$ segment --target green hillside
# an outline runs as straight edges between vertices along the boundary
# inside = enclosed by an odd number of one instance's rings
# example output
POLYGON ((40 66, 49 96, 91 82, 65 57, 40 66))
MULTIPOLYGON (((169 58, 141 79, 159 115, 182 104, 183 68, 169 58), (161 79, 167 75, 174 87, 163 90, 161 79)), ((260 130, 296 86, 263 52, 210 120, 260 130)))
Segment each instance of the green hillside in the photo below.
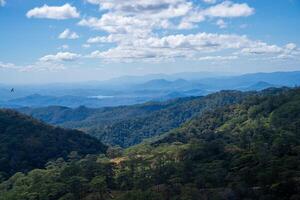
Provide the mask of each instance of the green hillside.
POLYGON ((60 159, 54 162, 48 163, 47 168, 43 170, 34 170, 26 174, 18 173, 0 185, 0 199, 46 199, 72 200, 82 199, 153 200, 167 199, 171 200, 226 199, 240 199, 289 200, 300 199, 300 89, 284 89, 276 90, 272 89, 248 96, 240 103, 210 110, 196 117, 179 128, 173 130, 156 139, 127 149, 123 152, 116 149, 110 149, 107 154, 109 158, 101 156, 88 156, 64 161, 60 159), (118 154, 111 153, 118 150, 118 154))
POLYGON ((221 106, 233 104, 239 102, 244 98, 251 93, 244 93, 236 91, 225 91, 202 97, 196 97, 182 98, 164 102, 153 102, 131 106, 124 106, 112 108, 91 109, 85 107, 81 107, 74 109, 63 107, 56 107, 38 108, 34 109, 30 108, 24 108, 19 110, 22 112, 42 120, 46 122, 64 127, 78 129, 98 138, 105 143, 111 145, 118 145, 122 147, 128 147, 140 143, 145 139, 160 135, 170 130, 179 126, 196 115, 200 114, 205 111, 221 106))
POLYGON ((47 161, 61 157, 67 157, 72 151, 76 151, 80 154, 91 154, 105 152, 106 148, 101 142, 79 131, 67 130, 60 128, 56 128, 42 123, 26 116, 10 110, 0 110, 0 174, 4 177, 20 171, 25 172, 35 168, 43 167, 47 161))

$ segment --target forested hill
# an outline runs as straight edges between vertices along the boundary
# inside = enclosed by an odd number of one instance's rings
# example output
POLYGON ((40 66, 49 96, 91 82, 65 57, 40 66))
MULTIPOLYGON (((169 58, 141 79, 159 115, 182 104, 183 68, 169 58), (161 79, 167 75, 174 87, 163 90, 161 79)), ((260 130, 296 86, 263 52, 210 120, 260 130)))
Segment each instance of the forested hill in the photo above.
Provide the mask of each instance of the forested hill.
POLYGON ((122 147, 126 147, 140 143, 144 139, 150 138, 154 136, 160 135, 174 128, 178 127, 183 123, 195 116, 207 110, 213 109, 217 107, 238 103, 252 92, 245 93, 236 91, 223 91, 203 97, 196 97, 182 98, 164 102, 153 102, 131 106, 125 106, 109 108, 93 109, 82 107, 74 109, 63 107, 56 107, 38 108, 34 109, 30 108, 26 108, 20 109, 20 111, 43 121, 64 127, 82 130, 108 144, 113 145, 118 145, 122 147))
POLYGON ((104 153, 107 147, 96 139, 82 132, 74 130, 68 130, 60 128, 56 128, 45 124, 24 115, 11 110, 0 110, 0 179, 1 175, 5 177, 19 171, 27 171, 36 168, 44 167, 45 164, 48 160, 62 157, 66 158, 72 151, 76 151, 80 154, 85 154, 104 153))
POLYGON ((236 195, 240 195, 239 199, 244 198, 261 199, 299 199, 300 189, 300 89, 295 89, 291 90, 266 90, 263 95, 254 95, 246 99, 242 103, 221 108, 210 111, 192 120, 181 127, 166 134, 165 136, 151 144, 152 148, 156 149, 165 148, 169 146, 176 145, 178 150, 184 146, 184 150, 178 154, 183 161, 179 166, 182 166, 183 173, 181 178, 188 177, 188 181, 203 188, 230 188, 235 190, 236 195))
POLYGON ((146 199, 150 200, 173 199, 187 200, 210 199, 220 200, 235 199, 293 200, 300 199, 300 89, 271 89, 250 95, 237 104, 220 107, 206 111, 178 128, 167 133, 163 137, 129 148, 124 151, 110 149, 107 154, 110 158, 94 155, 75 158, 65 161, 59 160, 49 163, 46 169, 32 171, 27 174, 18 173, 0 184, 0 200, 28 199, 63 200, 98 199, 135 200, 146 199))
POLYGON ((244 135, 245 129, 247 133, 247 138, 252 137, 255 133, 259 134, 264 133, 263 130, 270 129, 274 134, 268 133, 274 137, 276 132, 281 134, 285 131, 293 131, 296 135, 300 133, 298 128, 300 124, 300 88, 290 89, 285 88, 279 89, 273 89, 271 88, 259 93, 256 93, 248 96, 239 103, 221 107, 203 113, 203 114, 196 116, 191 120, 180 127, 165 134, 156 141, 155 144, 164 143, 180 142, 185 143, 199 136, 206 135, 209 133, 213 133, 223 134, 228 133, 232 135, 239 136, 244 135), (279 126, 280 130, 276 131, 279 126))

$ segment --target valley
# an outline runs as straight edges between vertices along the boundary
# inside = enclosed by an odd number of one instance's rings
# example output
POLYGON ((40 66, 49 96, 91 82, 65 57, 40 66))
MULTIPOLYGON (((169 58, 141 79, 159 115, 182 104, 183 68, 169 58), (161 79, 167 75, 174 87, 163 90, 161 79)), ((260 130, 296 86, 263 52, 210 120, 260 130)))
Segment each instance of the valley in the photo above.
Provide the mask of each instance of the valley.
MULTIPOLYGON (((255 199, 259 198, 272 199, 298 199, 299 190, 299 149, 300 141, 299 134, 300 93, 298 88, 291 89, 287 88, 276 89, 272 88, 259 92, 243 92, 225 91, 204 97, 173 100, 173 106, 176 101, 177 109, 176 116, 183 111, 181 104, 190 106, 194 105, 190 117, 157 135, 138 144, 125 149, 115 146, 111 146, 104 152, 103 146, 99 149, 102 154, 97 154, 84 150, 85 146, 78 146, 72 150, 83 151, 79 154, 72 152, 68 157, 55 158, 51 159, 44 168, 20 172, 0 184, 0 200, 36 198, 47 199, 136 199, 204 199, 210 198, 217 199, 255 199), (50 192, 45 188, 51 188, 50 192)), ((142 123, 134 118, 138 112, 145 116, 153 116, 153 110, 161 111, 161 107, 170 108, 169 101, 159 106, 154 104, 123 107, 133 122, 142 123)), ((2 111, 2 118, 6 116, 21 116, 12 119, 20 121, 26 120, 33 124, 29 118, 11 111, 2 111)), ((65 109, 66 113, 71 112, 70 116, 75 116, 74 110, 67 108, 57 108, 58 112, 65 109)), ((104 115, 106 120, 112 120, 108 117, 116 116, 109 111, 105 116, 102 111, 100 115, 104 115)), ((89 114, 100 113, 91 109, 89 114)), ((120 119, 113 119, 122 121, 122 115, 117 115, 120 119)), ((122 113, 117 106, 114 110, 122 113)), ((8 126, 3 121, 1 127, 8 126)), ((68 148, 65 144, 60 148, 68 148)), ((41 122, 35 122, 39 127, 41 122)), ((129 126, 123 126, 123 131, 129 126)))

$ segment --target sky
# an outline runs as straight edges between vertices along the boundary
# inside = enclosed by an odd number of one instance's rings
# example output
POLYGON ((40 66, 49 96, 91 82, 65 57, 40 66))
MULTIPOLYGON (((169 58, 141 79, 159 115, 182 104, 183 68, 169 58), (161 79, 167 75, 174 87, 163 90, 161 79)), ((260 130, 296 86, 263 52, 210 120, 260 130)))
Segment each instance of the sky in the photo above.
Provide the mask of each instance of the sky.
POLYGON ((152 0, 15 0, 0 0, 0 83, 18 83, 23 84, 61 82, 76 82, 96 80, 104 80, 125 75, 140 75, 160 73, 198 72, 206 71, 219 73, 223 72, 236 74, 262 72, 285 71, 295 71, 300 69, 300 0, 152 0))

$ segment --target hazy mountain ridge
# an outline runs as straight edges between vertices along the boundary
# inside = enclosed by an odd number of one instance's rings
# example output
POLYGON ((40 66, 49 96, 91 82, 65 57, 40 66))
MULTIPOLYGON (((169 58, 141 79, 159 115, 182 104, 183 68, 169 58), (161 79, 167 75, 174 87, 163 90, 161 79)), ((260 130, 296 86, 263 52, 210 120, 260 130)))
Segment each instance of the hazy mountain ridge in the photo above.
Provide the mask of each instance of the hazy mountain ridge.
POLYGON ((58 84, 35 86, 8 86, 0 88, 0 95, 2 98, 0 102, 0 106, 5 107, 19 107, 30 106, 34 107, 57 106, 75 107, 84 106, 97 108, 111 106, 130 105, 142 103, 149 101, 163 101, 174 98, 192 96, 201 96, 222 90, 239 90, 244 91, 265 89, 268 87, 280 87, 284 86, 293 87, 300 84, 300 72, 276 72, 272 73, 264 73, 248 74, 237 76, 205 76, 198 73, 185 75, 184 74, 170 75, 148 75, 149 79, 141 77, 126 77, 103 82, 94 82, 71 84, 58 84), (10 87, 15 87, 15 93, 10 93, 10 87), (264 86, 259 83, 265 82, 264 86))

